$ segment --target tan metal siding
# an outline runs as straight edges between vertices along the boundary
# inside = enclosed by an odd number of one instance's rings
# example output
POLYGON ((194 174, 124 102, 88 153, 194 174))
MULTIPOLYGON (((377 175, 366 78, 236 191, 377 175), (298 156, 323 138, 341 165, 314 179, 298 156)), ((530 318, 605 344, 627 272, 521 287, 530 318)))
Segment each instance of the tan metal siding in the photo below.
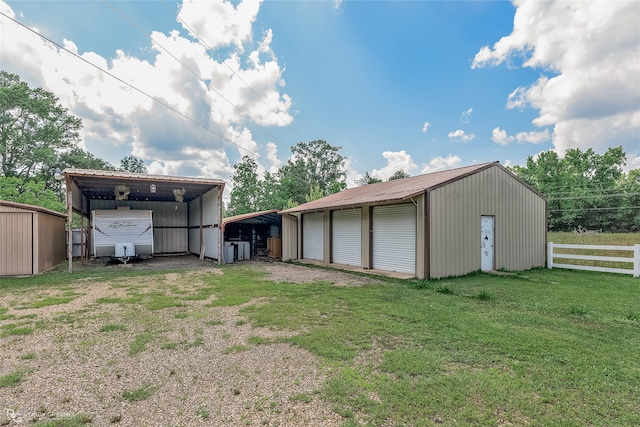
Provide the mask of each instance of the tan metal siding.
POLYGON ((54 267, 66 259, 66 242, 67 234, 65 228, 66 219, 65 218, 39 213, 34 216, 34 229, 37 233, 34 237, 34 252, 35 259, 34 268, 34 273, 40 273, 54 267))
POLYGON ((492 167, 431 191, 430 198, 430 276, 434 278, 466 274, 480 269, 480 219, 483 214, 495 216, 495 269, 522 270, 545 265, 546 212, 544 199, 499 167, 492 167))
POLYGON ((0 276, 21 275, 27 275, 32 274, 33 262, 32 254, 33 232, 32 212, 17 211, 0 213, 0 276))
POLYGON ((297 217, 290 215, 282 215, 282 261, 286 261, 298 259, 298 222, 297 217))

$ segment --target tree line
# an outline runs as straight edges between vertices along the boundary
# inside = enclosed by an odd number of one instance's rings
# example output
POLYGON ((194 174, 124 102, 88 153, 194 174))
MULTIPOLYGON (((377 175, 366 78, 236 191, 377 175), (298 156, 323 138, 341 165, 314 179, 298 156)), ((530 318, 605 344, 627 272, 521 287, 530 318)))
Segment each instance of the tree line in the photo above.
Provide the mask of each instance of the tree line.
POLYGON ((569 149, 562 158, 554 151, 541 152, 536 158, 529 156, 525 166, 515 166, 510 169, 519 177, 541 193, 548 199, 548 217, 549 229, 555 231, 570 231, 582 229, 599 230, 606 232, 640 232, 640 169, 635 169, 625 173, 626 155, 622 147, 609 148, 604 154, 598 154, 590 148, 584 151, 576 148, 569 149))

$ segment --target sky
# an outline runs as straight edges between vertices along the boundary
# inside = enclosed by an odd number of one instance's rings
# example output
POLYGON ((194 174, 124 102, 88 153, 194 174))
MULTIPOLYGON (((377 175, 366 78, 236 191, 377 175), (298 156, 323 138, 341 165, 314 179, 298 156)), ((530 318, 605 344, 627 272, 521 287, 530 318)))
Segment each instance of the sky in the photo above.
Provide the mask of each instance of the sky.
POLYGON ((0 1, 0 69, 19 75, 23 81, 54 93, 69 113, 82 119, 81 146, 98 157, 118 166, 122 158, 131 154, 143 160, 150 173, 217 178, 230 182, 234 165, 246 154, 257 160, 260 172, 277 170, 291 156, 290 147, 300 142, 321 139, 337 147, 345 158, 349 188, 366 173, 384 180, 400 169, 412 175, 497 160, 504 165, 525 165, 527 158, 548 150, 592 149, 601 154, 608 148, 622 145, 627 155, 627 170, 640 167, 640 1, 355 1, 253 1, 113 1, 0 1))

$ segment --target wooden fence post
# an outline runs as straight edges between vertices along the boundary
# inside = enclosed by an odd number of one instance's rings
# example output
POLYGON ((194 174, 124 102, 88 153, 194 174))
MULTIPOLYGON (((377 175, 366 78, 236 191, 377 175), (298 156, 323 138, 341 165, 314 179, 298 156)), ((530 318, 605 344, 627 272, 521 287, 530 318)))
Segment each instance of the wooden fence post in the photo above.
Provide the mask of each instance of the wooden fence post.
POLYGON ((635 244, 634 247, 634 273, 633 277, 637 277, 636 278, 640 277, 640 244, 635 244))
POLYGON ((553 267, 553 242, 548 242, 547 259, 547 265, 548 269, 552 269, 553 267))

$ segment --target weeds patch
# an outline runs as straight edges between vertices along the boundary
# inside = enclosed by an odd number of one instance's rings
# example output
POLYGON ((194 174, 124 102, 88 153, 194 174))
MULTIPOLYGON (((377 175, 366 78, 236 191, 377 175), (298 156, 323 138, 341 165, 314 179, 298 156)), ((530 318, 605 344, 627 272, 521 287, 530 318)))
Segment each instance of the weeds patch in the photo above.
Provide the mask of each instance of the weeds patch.
POLYGON ((36 423, 33 427, 80 427, 85 426, 92 423, 92 416, 84 414, 80 414, 78 415, 58 418, 56 419, 43 422, 36 423))
POLYGON ((138 334, 135 338, 129 345, 129 355, 132 356, 137 354, 147 349, 147 344, 153 339, 153 335, 150 333, 145 333, 141 334, 138 334))
POLYGON ((132 401, 141 401, 149 398, 155 389, 155 385, 145 385, 137 389, 131 390, 127 390, 123 392, 122 396, 125 400, 132 401))
POLYGON ((64 296, 49 296, 33 302, 28 306, 31 308, 40 308, 49 306, 65 304, 77 298, 80 295, 74 294, 70 295, 64 296))
POLYGON ((3 375, 5 376, 0 376, 0 388, 4 387, 8 387, 18 385, 22 380, 27 371, 23 370, 19 370, 9 374, 3 375))
POLYGON ((102 326, 99 331, 104 332, 125 331, 126 330, 125 326, 117 324, 109 324, 102 326))

